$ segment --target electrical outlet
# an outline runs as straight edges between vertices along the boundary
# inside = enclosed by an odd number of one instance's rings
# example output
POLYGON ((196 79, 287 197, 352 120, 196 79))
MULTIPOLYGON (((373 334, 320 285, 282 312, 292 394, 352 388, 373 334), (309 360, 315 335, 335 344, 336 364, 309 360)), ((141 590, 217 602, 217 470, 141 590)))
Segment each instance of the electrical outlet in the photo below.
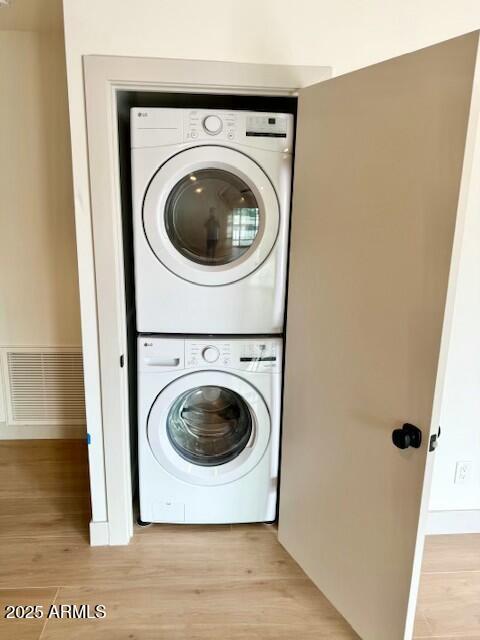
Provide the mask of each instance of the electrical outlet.
POLYGON ((472 461, 457 461, 456 465, 455 476, 455 481, 454 479, 455 484, 466 484, 470 482, 472 475, 472 468, 473 464, 472 461))

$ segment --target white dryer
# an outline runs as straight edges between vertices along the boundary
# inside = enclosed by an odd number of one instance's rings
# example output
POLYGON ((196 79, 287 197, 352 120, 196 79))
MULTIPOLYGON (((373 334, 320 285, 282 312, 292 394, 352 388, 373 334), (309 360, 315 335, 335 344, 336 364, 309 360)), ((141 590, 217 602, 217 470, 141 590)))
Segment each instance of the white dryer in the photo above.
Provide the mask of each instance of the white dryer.
POLYGON ((294 124, 292 115, 286 114, 212 110, 161 108, 141 109, 131 109, 131 146, 135 275, 137 326, 139 333, 275 334, 282 333, 284 316, 294 124))
POLYGON ((281 397, 282 341, 276 338, 256 339, 209 339, 140 336, 138 340, 139 470, 140 518, 146 522, 185 523, 196 524, 266 522, 275 520, 276 513, 281 397))

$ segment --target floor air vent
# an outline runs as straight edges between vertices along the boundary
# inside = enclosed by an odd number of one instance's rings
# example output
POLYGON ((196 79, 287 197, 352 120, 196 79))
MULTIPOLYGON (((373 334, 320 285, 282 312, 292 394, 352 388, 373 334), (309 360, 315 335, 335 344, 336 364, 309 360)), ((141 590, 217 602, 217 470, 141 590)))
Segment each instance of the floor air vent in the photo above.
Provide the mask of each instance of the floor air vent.
POLYGON ((85 412, 82 356, 81 352, 63 351, 25 350, 6 351, 7 407, 10 424, 24 425, 43 424, 72 425, 85 423, 85 412))

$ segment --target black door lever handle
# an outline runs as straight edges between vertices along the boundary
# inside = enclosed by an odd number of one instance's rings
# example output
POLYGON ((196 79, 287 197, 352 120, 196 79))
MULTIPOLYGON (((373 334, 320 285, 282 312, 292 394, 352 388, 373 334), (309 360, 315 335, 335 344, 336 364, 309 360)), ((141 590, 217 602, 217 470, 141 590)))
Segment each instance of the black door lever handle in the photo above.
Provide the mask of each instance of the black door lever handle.
POLYGON ((402 427, 395 429, 392 433, 392 441, 395 446, 401 449, 406 449, 410 447, 417 448, 421 447, 422 437, 422 433, 420 429, 414 425, 406 423, 402 427))

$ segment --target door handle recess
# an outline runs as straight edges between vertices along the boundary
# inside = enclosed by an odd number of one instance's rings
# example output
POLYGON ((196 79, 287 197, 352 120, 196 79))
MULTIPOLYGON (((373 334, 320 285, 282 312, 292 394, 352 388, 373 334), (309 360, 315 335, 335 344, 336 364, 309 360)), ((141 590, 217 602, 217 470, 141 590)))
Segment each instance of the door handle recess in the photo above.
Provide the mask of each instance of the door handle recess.
POLYGON ((169 367, 177 367, 180 363, 180 358, 165 359, 147 358, 146 357, 145 361, 148 366, 169 367))
POLYGON ((254 445, 256 438, 256 429, 254 425, 252 425, 252 429, 250 437, 245 447, 246 448, 252 448, 254 445))
POLYGON ((406 423, 402 427, 392 431, 392 438, 393 444, 400 449, 406 449, 410 447, 417 448, 421 447, 422 437, 422 433, 420 429, 414 425, 406 423))

